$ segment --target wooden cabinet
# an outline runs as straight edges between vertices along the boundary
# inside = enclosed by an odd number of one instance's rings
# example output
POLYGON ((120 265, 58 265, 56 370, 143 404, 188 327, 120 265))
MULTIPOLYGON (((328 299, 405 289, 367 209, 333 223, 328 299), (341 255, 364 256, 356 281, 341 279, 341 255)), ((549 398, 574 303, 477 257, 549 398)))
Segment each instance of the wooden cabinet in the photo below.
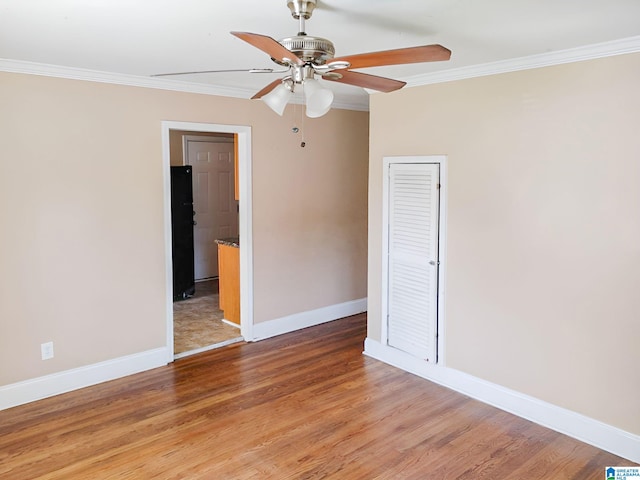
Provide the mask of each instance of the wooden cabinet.
POLYGON ((218 250, 219 272, 219 305, 224 314, 225 319, 235 324, 240 325, 240 276, 239 247, 218 243, 218 250))

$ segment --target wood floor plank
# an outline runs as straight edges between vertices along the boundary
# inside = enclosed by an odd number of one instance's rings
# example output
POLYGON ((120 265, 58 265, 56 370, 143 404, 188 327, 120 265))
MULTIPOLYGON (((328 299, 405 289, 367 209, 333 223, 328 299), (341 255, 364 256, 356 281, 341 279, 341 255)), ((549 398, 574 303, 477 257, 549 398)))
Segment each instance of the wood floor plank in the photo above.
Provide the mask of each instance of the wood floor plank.
POLYGON ((236 344, 179 360, 168 366, 0 412, 0 478, 7 479, 215 479, 436 479, 602 479, 605 465, 634 465, 625 460, 361 355, 366 328, 366 315, 359 315, 252 344, 236 344))

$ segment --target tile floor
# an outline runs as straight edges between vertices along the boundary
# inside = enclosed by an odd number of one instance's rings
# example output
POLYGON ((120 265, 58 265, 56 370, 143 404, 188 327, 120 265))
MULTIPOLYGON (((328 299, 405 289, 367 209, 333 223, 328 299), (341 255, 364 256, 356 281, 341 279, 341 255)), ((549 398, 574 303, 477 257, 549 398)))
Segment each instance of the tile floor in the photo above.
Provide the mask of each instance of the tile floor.
POLYGON ((215 279, 202 282, 197 282, 195 295, 189 299, 174 302, 174 354, 176 358, 222 346, 237 341, 241 341, 240 330, 222 321, 223 313, 219 308, 218 299, 218 281, 215 279))

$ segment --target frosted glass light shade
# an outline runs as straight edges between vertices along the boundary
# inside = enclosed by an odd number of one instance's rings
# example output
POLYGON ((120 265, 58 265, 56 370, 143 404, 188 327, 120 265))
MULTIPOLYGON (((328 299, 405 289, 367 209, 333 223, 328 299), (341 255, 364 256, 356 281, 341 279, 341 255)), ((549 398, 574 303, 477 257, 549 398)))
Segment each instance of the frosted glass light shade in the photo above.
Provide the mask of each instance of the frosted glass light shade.
POLYGON ((282 116, 285 108, 288 102, 290 97, 291 91, 284 86, 284 84, 280 84, 274 89, 269 93, 261 98, 271 109, 279 115, 282 116))
POLYGON ((331 107, 334 97, 333 92, 327 88, 323 88, 317 80, 313 79, 306 79, 304 82, 304 89, 306 108, 306 115, 311 118, 317 118, 327 113, 331 107))

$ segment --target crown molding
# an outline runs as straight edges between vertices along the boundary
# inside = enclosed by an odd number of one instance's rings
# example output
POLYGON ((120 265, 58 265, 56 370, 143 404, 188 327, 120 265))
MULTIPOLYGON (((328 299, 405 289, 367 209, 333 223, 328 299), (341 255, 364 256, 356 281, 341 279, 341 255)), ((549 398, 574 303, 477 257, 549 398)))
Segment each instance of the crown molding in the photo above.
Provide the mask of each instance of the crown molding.
MULTIPOLYGON (((407 87, 412 87, 492 75, 588 60, 618 55, 640 52, 640 35, 618 40, 569 49, 494 62, 440 71, 403 78, 407 83, 407 87)), ((133 75, 123 74, 9 59, 0 59, 0 71, 62 78, 173 91, 247 99, 256 92, 245 88, 229 87, 133 75)), ((360 96, 338 95, 333 104, 334 108, 362 111, 369 111, 368 96, 360 96)), ((295 98, 292 103, 300 103, 295 98)), ((370 94, 376 92, 365 90, 370 94)))
MULTIPOLYGON (((35 75, 112 84, 165 90, 209 95, 248 99, 254 95, 255 91, 246 88, 230 87, 172 80, 168 79, 115 73, 70 67, 7 59, 0 59, 0 71, 12 73, 35 75)), ((364 111, 368 111, 368 96, 364 97, 341 95, 336 97, 333 103, 333 108, 364 111)), ((300 102, 294 98, 293 103, 300 102)))
POLYGON ((7 59, 0 59, 0 71, 78 80, 121 85, 195 93, 241 98, 249 98, 254 92, 242 88, 217 86, 149 77, 100 71, 24 61, 7 59))
POLYGON ((334 108, 357 111, 369 111, 369 96, 359 96, 337 95, 334 100, 331 108, 334 108))
POLYGON ((551 66, 625 54, 640 52, 640 35, 617 40, 557 51, 506 60, 464 67, 407 77, 403 79, 409 87, 441 83, 459 80, 551 66))

